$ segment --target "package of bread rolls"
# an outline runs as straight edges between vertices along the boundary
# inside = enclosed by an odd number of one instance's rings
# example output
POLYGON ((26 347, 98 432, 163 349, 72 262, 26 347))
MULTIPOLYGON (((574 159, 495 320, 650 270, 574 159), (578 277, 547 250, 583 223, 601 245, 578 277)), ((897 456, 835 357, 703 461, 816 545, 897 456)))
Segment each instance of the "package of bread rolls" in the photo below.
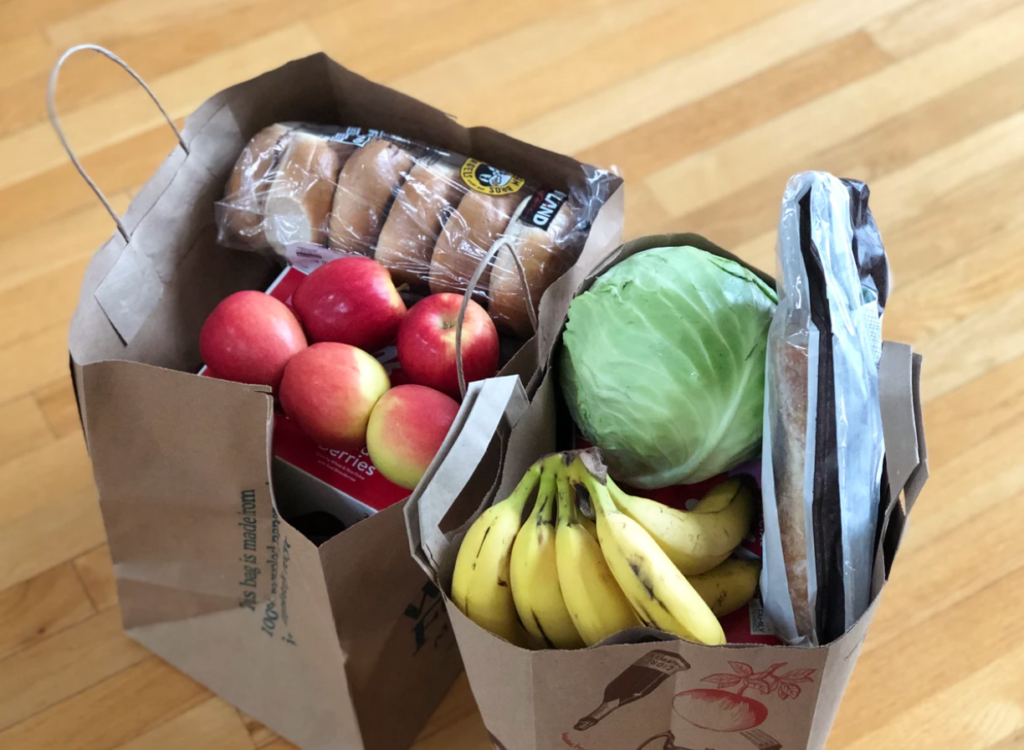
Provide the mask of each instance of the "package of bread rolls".
POLYGON ((586 240, 590 225, 607 196, 612 174, 585 166, 570 184, 558 188, 531 183, 494 165, 375 130, 279 122, 257 133, 240 154, 216 209, 220 245, 264 253, 306 270, 349 253, 371 256, 391 271, 395 284, 415 293, 465 292, 478 267, 484 266, 475 282, 473 297, 489 311, 501 333, 523 340, 532 336, 542 293, 574 264, 586 240))

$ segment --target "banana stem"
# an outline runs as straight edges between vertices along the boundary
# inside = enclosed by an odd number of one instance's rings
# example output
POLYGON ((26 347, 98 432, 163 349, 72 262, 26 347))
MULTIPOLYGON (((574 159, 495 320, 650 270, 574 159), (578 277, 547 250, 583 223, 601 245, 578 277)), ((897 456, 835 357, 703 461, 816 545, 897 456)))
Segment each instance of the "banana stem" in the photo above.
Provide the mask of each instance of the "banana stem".
POLYGON ((577 522, 575 503, 571 493, 569 482, 564 473, 559 470, 556 479, 556 483, 558 498, 558 522, 559 526, 564 525, 568 526, 577 522))
POLYGON ((537 462, 529 468, 513 491, 504 502, 507 502, 514 507, 518 507, 521 512, 531 494, 540 481, 542 470, 542 462, 537 462))
POLYGON ((607 487, 599 481, 587 468, 581 459, 577 459, 563 471, 571 484, 582 484, 587 490, 596 515, 606 514, 617 510, 607 487))
POLYGON ((555 477, 550 471, 542 471, 540 478, 540 483, 535 508, 532 515, 536 517, 537 526, 548 522, 553 525, 554 521, 555 477))

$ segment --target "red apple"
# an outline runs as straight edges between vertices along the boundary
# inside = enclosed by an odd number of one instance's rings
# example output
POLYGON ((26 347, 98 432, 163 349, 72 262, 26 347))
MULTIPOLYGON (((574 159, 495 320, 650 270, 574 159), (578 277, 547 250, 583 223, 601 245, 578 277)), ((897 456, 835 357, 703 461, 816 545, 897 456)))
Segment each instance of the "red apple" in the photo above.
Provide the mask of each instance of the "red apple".
POLYGON ((285 412, 312 439, 322 446, 355 452, 365 444, 367 424, 373 407, 390 386, 386 371, 376 359, 358 348, 340 343, 325 342, 312 345, 292 358, 285 369, 280 388, 280 401, 285 412))
POLYGON ((388 270, 378 262, 363 256, 349 256, 332 261, 316 269, 304 279, 294 293, 292 304, 310 339, 317 342, 327 341, 348 344, 370 352, 377 351, 394 341, 400 324, 407 311, 405 304, 395 287, 388 270))
POLYGON ((297 353, 306 348, 306 337, 297 319, 284 303, 262 292, 256 291, 242 291, 230 295, 219 303, 207 318, 201 330, 199 343, 201 358, 215 377, 245 383, 267 385, 277 389, 288 361, 297 353))
MULTIPOLYGON (((455 342, 456 334, 455 327, 463 296, 458 294, 442 293, 429 296, 416 303, 402 322, 398 332, 397 350, 399 360, 406 376, 414 383, 433 388, 460 400, 456 365, 455 342)), ((498 334, 492 321, 484 309, 474 301, 470 301, 464 318, 461 342, 462 356, 466 383, 493 377, 498 371, 499 349, 498 334)))
POLYGON ((375 466, 388 480, 408 490, 414 489, 438 451, 458 413, 459 405, 454 399, 434 389, 412 384, 394 387, 380 398, 370 416, 366 437, 368 451, 375 466))

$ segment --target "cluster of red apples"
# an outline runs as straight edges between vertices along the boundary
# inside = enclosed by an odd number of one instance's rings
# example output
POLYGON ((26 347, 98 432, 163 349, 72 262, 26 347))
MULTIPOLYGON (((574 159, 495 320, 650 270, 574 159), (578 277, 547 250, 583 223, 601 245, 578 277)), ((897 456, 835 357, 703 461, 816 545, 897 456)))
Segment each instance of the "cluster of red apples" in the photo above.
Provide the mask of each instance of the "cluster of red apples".
MULTIPOLYGON (((291 307, 263 292, 242 291, 225 298, 208 317, 200 334, 200 353, 213 377, 272 387, 284 411, 311 438, 322 446, 356 452, 365 444, 374 464, 387 479, 410 490, 416 486, 444 439, 458 411, 459 392, 455 349, 456 323, 463 296, 445 293, 427 296, 408 309, 394 285, 388 270, 370 258, 354 256, 333 260, 310 273, 293 293, 291 307), (401 368, 396 374, 394 387, 384 367, 370 354, 395 343, 401 368)), ((461 347, 466 383, 494 376, 498 370, 499 342, 493 322, 482 307, 470 300, 464 320, 461 347)))

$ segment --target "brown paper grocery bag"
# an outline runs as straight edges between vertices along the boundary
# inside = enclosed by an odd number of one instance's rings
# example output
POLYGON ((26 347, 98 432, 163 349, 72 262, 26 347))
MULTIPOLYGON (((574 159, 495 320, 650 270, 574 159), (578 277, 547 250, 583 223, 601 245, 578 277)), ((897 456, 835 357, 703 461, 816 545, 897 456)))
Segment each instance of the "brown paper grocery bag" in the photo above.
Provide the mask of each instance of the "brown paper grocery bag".
MULTIPOLYGON (((526 651, 490 634, 465 617, 448 599, 456 554, 469 525, 492 503, 507 496, 533 461, 556 448, 556 381, 549 369, 531 400, 513 377, 474 384, 469 412, 436 460, 433 473, 416 491, 405 509, 412 553, 443 594, 474 695, 495 747, 505 750, 697 749, 732 750, 822 749, 871 620, 901 538, 906 516, 927 476, 927 455, 920 413, 920 358, 904 345, 885 342, 880 369, 880 395, 885 422, 888 472, 892 502, 886 510, 875 568, 878 574, 872 605, 855 626, 839 639, 821 648, 748 645, 710 647, 679 640, 657 630, 635 629, 599 645, 578 651, 526 651)), ((613 251, 571 290, 562 284, 558 305, 585 289, 600 272, 632 254, 651 247, 691 245, 726 256, 730 255, 697 235, 664 235, 637 239, 613 251)), ((542 351, 551 356, 565 318, 541 320, 542 351)))
MULTIPOLYGON (((308 496, 290 499, 272 485, 271 439, 272 397, 266 389, 199 377, 198 332, 207 315, 227 294, 244 289, 264 289, 278 271, 263 256, 217 247, 214 208, 238 154, 253 133, 276 121, 297 120, 377 128, 499 164, 540 182, 560 186, 582 166, 571 159, 524 144, 487 128, 464 129, 441 111, 355 75, 323 55, 313 55, 216 94, 187 119, 177 148, 140 192, 123 218, 113 215, 120 231, 98 250, 87 271, 69 337, 72 373, 112 554, 125 628, 130 636, 305 750, 406 748, 462 669, 451 626, 437 588, 409 557, 402 504, 372 516, 317 547, 282 518, 283 506, 308 504, 308 496)), ((579 263, 585 268, 621 241, 623 193, 619 185, 595 220, 579 263)), ((536 342, 528 342, 505 369, 533 381, 540 364, 536 342)))

